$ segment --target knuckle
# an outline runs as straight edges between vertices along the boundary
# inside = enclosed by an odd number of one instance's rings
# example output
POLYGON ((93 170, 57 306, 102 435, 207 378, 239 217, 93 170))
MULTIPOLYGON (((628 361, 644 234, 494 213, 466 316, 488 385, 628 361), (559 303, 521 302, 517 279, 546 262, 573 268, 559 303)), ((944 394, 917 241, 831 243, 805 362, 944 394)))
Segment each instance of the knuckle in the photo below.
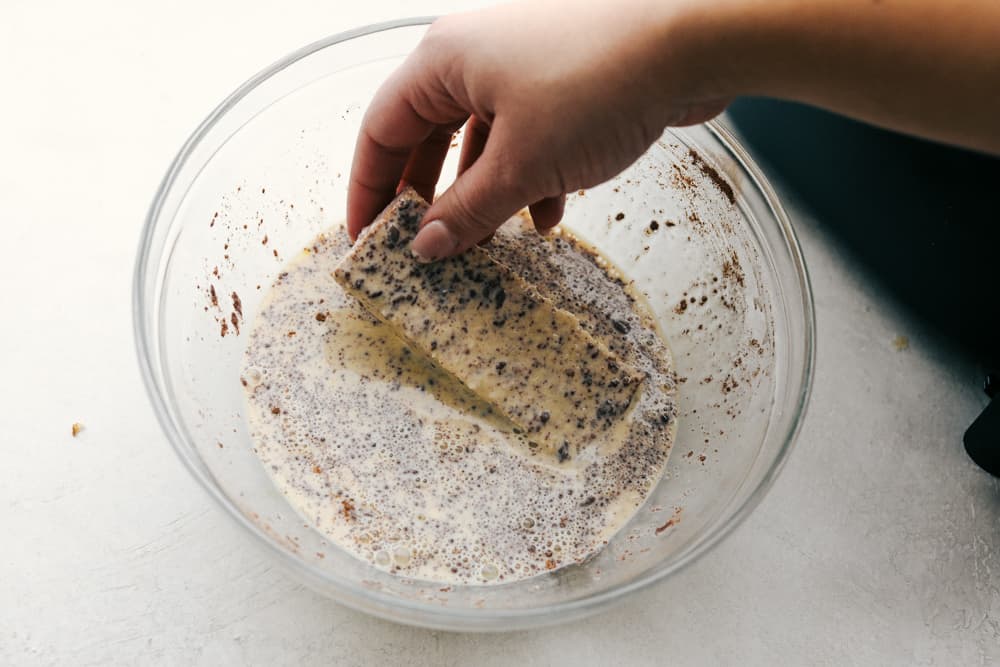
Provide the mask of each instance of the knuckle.
POLYGON ((475 241, 493 231, 495 225, 491 221, 487 212, 483 210, 478 198, 462 187, 453 192, 452 207, 455 213, 454 219, 449 222, 457 227, 460 233, 475 241))
POLYGON ((492 162, 492 173, 494 185, 496 189, 512 199, 527 201, 534 195, 533 175, 535 171, 532 161, 518 152, 512 151, 501 151, 492 162))
POLYGON ((455 21, 454 16, 442 16, 429 25, 421 41, 421 47, 433 51, 447 45, 452 44, 456 36, 456 32, 453 28, 455 21))

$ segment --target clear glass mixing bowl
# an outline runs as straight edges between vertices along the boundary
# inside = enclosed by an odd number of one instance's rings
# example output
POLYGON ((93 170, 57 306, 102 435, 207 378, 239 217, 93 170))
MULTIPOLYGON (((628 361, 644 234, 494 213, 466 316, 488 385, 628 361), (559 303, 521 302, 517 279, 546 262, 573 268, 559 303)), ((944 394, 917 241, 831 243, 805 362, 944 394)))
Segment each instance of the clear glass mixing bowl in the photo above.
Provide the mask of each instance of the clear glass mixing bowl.
POLYGON ((319 232, 342 219, 353 144, 364 109, 382 80, 420 41, 429 20, 412 19, 358 29, 306 47, 256 75, 221 104, 194 132, 168 170, 147 218, 135 271, 134 324, 141 368, 158 418, 182 461, 228 514, 312 587, 345 604, 395 621, 446 629, 511 629, 564 621, 593 612, 684 567, 720 541, 757 505, 786 459, 807 402, 813 365, 814 315, 807 273, 790 223, 763 176, 733 137, 718 124, 670 130, 639 162, 610 183, 569 197, 564 225, 601 247, 646 295, 673 350, 681 382, 678 438, 665 476, 631 522, 601 552, 587 562, 513 584, 452 587, 385 574, 331 545, 292 510, 255 457, 243 418, 244 396, 238 377, 244 339, 233 324, 232 292, 240 295, 242 314, 236 325, 251 327, 262 296, 285 262, 319 232))

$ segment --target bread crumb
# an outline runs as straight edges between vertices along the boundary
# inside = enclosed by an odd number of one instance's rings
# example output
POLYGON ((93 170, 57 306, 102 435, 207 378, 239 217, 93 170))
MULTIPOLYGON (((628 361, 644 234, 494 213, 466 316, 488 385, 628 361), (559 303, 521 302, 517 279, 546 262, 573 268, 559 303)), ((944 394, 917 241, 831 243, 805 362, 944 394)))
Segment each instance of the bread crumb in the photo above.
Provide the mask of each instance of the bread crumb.
POLYGON ((73 437, 77 437, 84 427, 81 423, 77 422, 72 424, 71 431, 73 437))
POLYGON ((909 348, 910 344, 908 337, 901 335, 897 335, 893 341, 894 348, 898 351, 904 351, 909 348))

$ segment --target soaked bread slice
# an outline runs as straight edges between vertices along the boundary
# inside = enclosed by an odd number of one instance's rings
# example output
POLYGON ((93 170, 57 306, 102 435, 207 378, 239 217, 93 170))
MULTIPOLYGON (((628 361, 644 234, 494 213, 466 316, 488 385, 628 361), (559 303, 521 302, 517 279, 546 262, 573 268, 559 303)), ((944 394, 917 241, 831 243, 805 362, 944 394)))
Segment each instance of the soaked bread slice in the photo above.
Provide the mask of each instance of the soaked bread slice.
POLYGON ((429 205, 410 187, 399 195, 362 234, 334 272, 334 278, 375 316, 388 323, 403 338, 481 397, 526 433, 528 441, 549 451, 561 462, 575 455, 585 444, 609 435, 623 420, 645 377, 587 332, 573 314, 554 305, 526 281, 478 247, 459 256, 428 264, 418 263, 408 248, 429 205))

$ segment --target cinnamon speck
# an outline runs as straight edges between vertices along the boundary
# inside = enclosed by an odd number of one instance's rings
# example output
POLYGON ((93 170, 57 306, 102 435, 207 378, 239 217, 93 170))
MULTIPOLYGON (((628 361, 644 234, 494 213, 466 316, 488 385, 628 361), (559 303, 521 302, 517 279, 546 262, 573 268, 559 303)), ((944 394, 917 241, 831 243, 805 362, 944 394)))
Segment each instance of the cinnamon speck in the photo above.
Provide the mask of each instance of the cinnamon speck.
POLYGON ((742 288, 745 283, 745 276, 738 257, 735 251, 733 251, 730 258, 722 262, 722 272, 723 278, 734 282, 742 288))
POLYGON ((346 520, 350 521, 353 517, 355 508, 351 501, 347 499, 341 500, 342 508, 342 512, 346 520))
POLYGON ((670 519, 660 526, 655 529, 655 534, 659 535, 659 534, 677 524, 681 521, 682 508, 678 507, 674 509, 673 514, 670 519))
POLYGON ((691 149, 689 155, 695 164, 716 186, 726 197, 731 204, 735 204, 735 195, 732 186, 719 174, 717 170, 706 162, 695 150, 691 149))
POLYGON ((655 533, 659 534, 673 526, 678 522, 673 518, 671 518, 661 526, 660 526, 655 529, 655 533))

